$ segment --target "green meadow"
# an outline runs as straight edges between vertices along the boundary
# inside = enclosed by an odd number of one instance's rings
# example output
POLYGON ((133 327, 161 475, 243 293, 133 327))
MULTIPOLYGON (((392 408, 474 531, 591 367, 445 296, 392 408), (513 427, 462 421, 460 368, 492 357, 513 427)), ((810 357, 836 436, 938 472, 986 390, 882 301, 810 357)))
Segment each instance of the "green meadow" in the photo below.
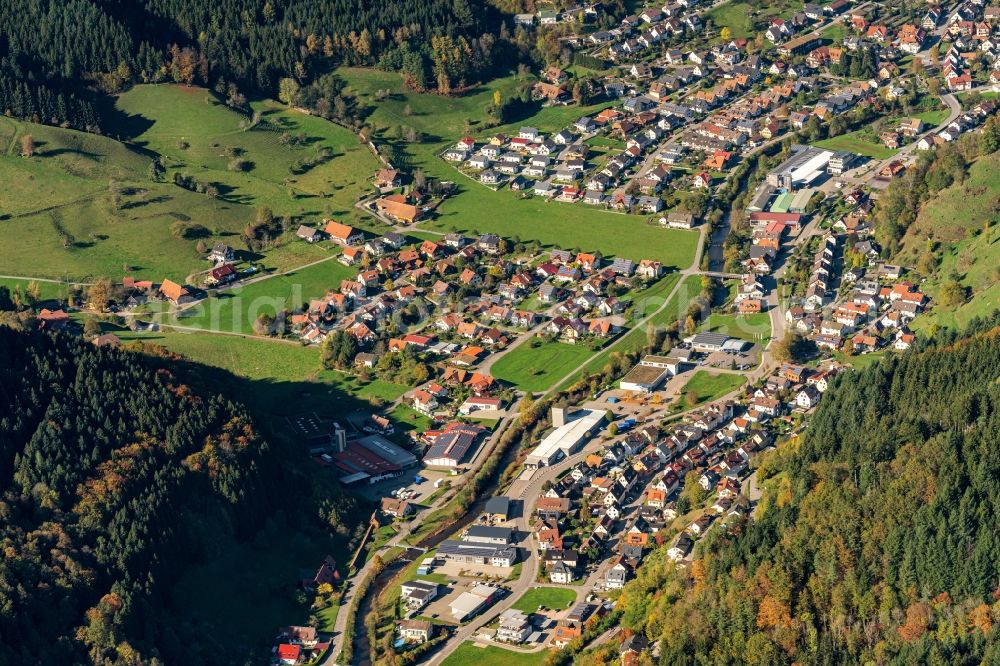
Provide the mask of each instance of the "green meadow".
MULTIPOLYGON (((379 163, 350 131, 323 120, 294 112, 268 101, 254 103, 264 121, 251 130, 241 128, 244 117, 221 104, 205 89, 166 85, 138 86, 117 98, 117 111, 103 136, 0 118, 0 224, 5 232, 3 273, 57 279, 79 279, 122 275, 126 265, 137 278, 182 280, 191 273, 207 268, 195 248, 199 242, 223 241, 241 250, 240 231, 255 218, 257 207, 267 205, 278 215, 294 215, 317 220, 329 214, 377 231, 381 226, 352 207, 357 198, 369 189, 367 181, 379 163), (217 196, 192 191, 173 184, 173 173, 181 173, 218 190, 217 196), (168 169, 162 182, 151 180, 150 163, 160 156, 168 169), (33 157, 21 157, 21 137, 31 135, 37 148, 33 157), (193 237, 184 237, 173 228, 175 224, 201 227, 193 237), (246 171, 230 171, 231 154, 246 160, 246 171), (304 136, 300 145, 285 144, 281 135, 304 136), (290 171, 305 162, 316 164, 297 175, 290 171), (321 149, 329 149, 329 158, 318 159, 321 149)), ((272 250, 279 270, 293 267, 301 251, 283 246, 272 250)))
POLYGON ((522 199, 505 188, 495 192, 466 177, 437 155, 466 133, 481 138, 494 133, 515 133, 520 126, 529 125, 546 132, 558 131, 585 115, 591 115, 608 106, 607 102, 583 107, 575 105, 538 108, 529 115, 498 127, 488 128, 483 122, 484 108, 491 102, 494 90, 506 97, 532 79, 521 80, 513 76, 501 78, 457 98, 406 91, 398 74, 346 67, 339 71, 362 102, 375 108, 367 120, 385 140, 394 140, 397 127, 413 128, 424 135, 423 142, 400 145, 411 165, 429 175, 459 184, 460 193, 441 204, 437 218, 419 226, 437 232, 458 231, 472 233, 492 232, 525 240, 535 239, 545 245, 599 251, 607 255, 657 259, 670 266, 687 267, 691 262, 697 242, 697 233, 657 228, 647 224, 644 217, 612 213, 578 204, 566 204, 535 199, 522 199))
POLYGON ((545 341, 536 346, 529 341, 512 350, 496 362, 491 368, 491 374, 498 379, 514 384, 522 391, 535 392, 547 390, 556 381, 560 380, 595 353, 588 345, 583 343, 575 345, 554 341, 545 341))

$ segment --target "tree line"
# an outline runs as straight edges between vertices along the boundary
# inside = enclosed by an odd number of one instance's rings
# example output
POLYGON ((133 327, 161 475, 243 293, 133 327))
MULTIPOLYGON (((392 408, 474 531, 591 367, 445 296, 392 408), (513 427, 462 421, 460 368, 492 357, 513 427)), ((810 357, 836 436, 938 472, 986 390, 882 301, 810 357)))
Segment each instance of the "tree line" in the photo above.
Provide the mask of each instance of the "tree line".
POLYGON ((100 129, 99 104, 101 94, 117 92, 133 84, 171 81, 225 89, 232 100, 249 94, 277 96, 282 79, 291 80, 314 105, 322 97, 332 111, 336 95, 323 96, 334 84, 322 78, 339 65, 374 66, 402 73, 414 89, 434 89, 447 93, 472 84, 517 61, 532 41, 522 32, 518 46, 503 20, 510 19, 485 0, 428 0, 376 4, 362 0, 126 0, 58 2, 50 0, 10 0, 0 18, 0 112, 41 122, 90 130, 100 129))
POLYGON ((338 497, 299 481, 294 502, 278 491, 295 472, 287 468, 283 448, 267 441, 242 406, 187 381, 193 375, 177 359, 91 345, 79 338, 22 331, 0 325, 0 541, 4 548, 0 571, 0 664, 47 662, 109 664, 222 662, 248 646, 219 646, 210 628, 176 621, 178 610, 169 593, 183 572, 210 559, 229 543, 251 539, 279 508, 325 522, 322 528, 348 533, 359 511, 354 498, 338 497))
POLYGON ((678 568, 665 557, 665 547, 653 552, 618 601, 624 627, 661 641, 659 662, 675 664, 994 663, 1000 656, 995 624, 1000 621, 1000 533, 995 518, 1000 490, 1000 461, 995 444, 1000 427, 1000 386, 995 379, 1000 356, 1000 310, 986 320, 975 320, 964 334, 943 333, 932 342, 922 341, 914 353, 895 355, 865 369, 840 376, 833 383, 805 432, 760 461, 758 472, 766 487, 762 510, 754 520, 741 520, 706 534, 688 568, 678 568))

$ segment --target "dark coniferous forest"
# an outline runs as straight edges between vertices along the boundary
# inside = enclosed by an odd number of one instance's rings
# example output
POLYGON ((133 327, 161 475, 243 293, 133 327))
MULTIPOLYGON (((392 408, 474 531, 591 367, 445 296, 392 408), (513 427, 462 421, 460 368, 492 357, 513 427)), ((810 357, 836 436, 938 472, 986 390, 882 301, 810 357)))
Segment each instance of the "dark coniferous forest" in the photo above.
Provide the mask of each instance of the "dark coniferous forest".
MULTIPOLYGON (((0 325, 0 665, 43 663, 57 664, 88 663, 229 663, 215 637, 186 628, 168 617, 170 589, 184 571, 204 561, 227 543, 250 539, 273 512, 283 506, 281 455, 263 438, 242 406, 184 382, 170 360, 128 351, 96 347, 77 338, 21 333, 0 325)), ((336 503, 345 514, 354 501, 345 497, 336 503)))
MULTIPOLYGON (((989 321, 978 321, 965 339, 943 330, 933 348, 889 358, 864 370, 844 374, 831 386, 801 439, 782 446, 759 470, 771 487, 758 518, 728 530, 711 531, 688 568, 676 568, 657 550, 620 598, 624 626, 661 642, 660 664, 990 664, 1000 662, 1000 528, 997 517, 1000 512, 1000 314, 989 321)), ((608 663, 599 650, 580 663, 608 663)))
POLYGON ((402 72, 411 88, 450 92, 488 77, 499 63, 508 69, 520 56, 503 14, 484 0, 422 0, 387 2, 357 0, 7 0, 0 15, 0 111, 18 117, 96 131, 101 125, 97 101, 102 93, 114 93, 134 83, 170 81, 211 86, 232 100, 251 95, 278 96, 281 79, 291 79, 296 87, 307 88, 338 65, 364 65, 402 72))

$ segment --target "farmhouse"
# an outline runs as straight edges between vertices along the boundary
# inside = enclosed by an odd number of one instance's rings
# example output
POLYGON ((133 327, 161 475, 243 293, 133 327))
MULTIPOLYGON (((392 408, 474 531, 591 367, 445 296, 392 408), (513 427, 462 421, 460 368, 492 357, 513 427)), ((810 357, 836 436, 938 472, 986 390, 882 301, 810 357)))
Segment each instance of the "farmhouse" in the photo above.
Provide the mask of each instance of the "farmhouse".
POLYGON ((314 243, 322 239, 322 233, 318 230, 307 225, 300 225, 295 235, 300 239, 304 240, 309 243, 314 243))
POLYGON ((167 300, 176 305, 189 302, 193 299, 187 289, 176 283, 168 279, 164 279, 160 286, 159 291, 167 300))
POLYGON ((406 224, 410 224, 420 219, 422 212, 420 208, 407 202, 405 198, 400 195, 391 195, 377 200, 375 205, 379 213, 389 218, 406 224))
POLYGON ((324 230, 331 240, 345 246, 358 244, 364 241, 364 233, 347 225, 331 220, 327 220, 324 230))

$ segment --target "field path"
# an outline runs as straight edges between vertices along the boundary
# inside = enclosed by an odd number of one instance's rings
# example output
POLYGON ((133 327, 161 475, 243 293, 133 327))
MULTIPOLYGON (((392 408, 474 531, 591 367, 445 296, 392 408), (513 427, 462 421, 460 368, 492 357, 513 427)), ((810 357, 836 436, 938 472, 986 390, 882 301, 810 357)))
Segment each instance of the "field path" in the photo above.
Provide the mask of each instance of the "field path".
POLYGON ((48 278, 16 275, 0 275, 0 279, 4 279, 24 281, 31 281, 72 286, 90 286, 94 283, 86 282, 78 282, 48 278))
POLYGON ((544 392, 542 396, 546 396, 555 391, 577 373, 584 369, 597 355, 612 350, 628 337, 632 331, 638 330, 663 311, 670 304, 677 291, 685 281, 686 277, 700 274, 700 266, 707 234, 707 227, 703 224, 699 229, 699 237, 694 259, 689 267, 680 271, 679 278, 670 291, 663 298, 663 303, 654 311, 635 323, 628 333, 621 335, 616 341, 592 355, 585 361, 572 370, 563 377, 552 384, 548 391, 544 392))

